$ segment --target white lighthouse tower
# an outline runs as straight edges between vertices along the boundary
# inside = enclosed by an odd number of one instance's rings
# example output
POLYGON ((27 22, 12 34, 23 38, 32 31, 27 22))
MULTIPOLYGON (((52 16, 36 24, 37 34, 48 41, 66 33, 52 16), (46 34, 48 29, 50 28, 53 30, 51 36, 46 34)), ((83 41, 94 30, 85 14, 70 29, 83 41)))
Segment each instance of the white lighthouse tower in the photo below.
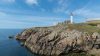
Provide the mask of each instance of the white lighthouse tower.
POLYGON ((70 23, 73 24, 73 13, 71 13, 70 16, 70 23))

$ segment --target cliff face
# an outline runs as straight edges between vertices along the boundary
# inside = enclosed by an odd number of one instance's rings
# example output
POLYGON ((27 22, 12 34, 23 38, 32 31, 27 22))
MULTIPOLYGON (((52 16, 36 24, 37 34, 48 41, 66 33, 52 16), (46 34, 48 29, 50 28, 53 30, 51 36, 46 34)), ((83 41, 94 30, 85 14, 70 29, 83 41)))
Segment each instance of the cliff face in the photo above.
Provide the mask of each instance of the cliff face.
POLYGON ((67 24, 63 25, 59 25, 50 27, 38 27, 27 29, 21 33, 16 36, 16 39, 21 40, 25 40, 25 44, 24 45, 34 53, 40 54, 43 55, 59 55, 71 53, 87 52, 95 48, 95 49, 99 49, 100 47, 100 36, 98 32, 94 32, 91 34, 87 33, 89 32, 84 32, 76 30, 77 29, 72 29, 68 28, 67 24))

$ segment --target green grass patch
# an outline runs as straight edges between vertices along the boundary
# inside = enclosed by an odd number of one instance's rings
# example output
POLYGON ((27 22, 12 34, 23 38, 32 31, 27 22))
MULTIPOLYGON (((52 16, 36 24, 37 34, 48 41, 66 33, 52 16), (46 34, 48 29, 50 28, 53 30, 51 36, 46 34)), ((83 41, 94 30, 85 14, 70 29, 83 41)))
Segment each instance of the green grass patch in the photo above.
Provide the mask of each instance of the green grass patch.
POLYGON ((90 25, 85 23, 79 23, 77 24, 68 24, 68 28, 72 30, 73 29, 75 29, 83 32, 87 32, 91 34, 94 32, 96 32, 100 33, 100 28, 99 28, 95 26, 90 25))

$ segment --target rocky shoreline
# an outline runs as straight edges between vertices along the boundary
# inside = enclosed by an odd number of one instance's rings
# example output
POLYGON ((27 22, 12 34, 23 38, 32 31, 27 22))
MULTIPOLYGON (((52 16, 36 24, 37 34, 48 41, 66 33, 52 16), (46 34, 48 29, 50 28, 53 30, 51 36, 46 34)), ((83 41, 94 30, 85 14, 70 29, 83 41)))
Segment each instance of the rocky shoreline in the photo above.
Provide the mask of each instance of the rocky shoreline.
MULTIPOLYGON (((24 41, 24 45, 30 50, 34 53, 42 55, 50 56, 55 55, 60 56, 64 54, 69 55, 69 53, 83 53, 83 51, 86 55, 86 53, 89 54, 87 53, 91 54, 90 51, 95 49, 98 50, 99 50, 100 46, 100 34, 97 32, 92 32, 92 33, 91 35, 88 31, 86 32, 87 31, 82 31, 75 29, 73 29, 69 28, 68 24, 66 23, 62 23, 55 26, 45 27, 36 27, 28 29, 25 30, 16 36, 16 39, 22 41, 24 41)), ((94 53, 93 55, 95 55, 94 53)))

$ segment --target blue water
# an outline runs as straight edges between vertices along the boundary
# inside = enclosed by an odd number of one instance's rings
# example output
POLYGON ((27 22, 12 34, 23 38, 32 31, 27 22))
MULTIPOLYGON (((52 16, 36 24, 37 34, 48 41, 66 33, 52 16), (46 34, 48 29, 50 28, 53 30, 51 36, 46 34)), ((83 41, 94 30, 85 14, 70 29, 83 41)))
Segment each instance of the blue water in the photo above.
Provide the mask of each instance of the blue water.
POLYGON ((19 42, 14 39, 9 39, 8 37, 12 35, 16 35, 18 33, 22 31, 22 29, 0 29, 0 56, 38 56, 34 54, 33 54, 28 50, 24 47, 20 46, 20 44, 18 43, 19 42))

